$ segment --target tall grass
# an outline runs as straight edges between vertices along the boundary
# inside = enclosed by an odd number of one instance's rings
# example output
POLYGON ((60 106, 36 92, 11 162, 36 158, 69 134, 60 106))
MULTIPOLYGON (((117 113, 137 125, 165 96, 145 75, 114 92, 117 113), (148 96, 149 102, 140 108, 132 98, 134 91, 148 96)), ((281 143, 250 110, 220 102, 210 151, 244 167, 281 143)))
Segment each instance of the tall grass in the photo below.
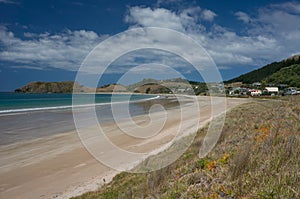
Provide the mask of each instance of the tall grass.
MULTIPOLYGON (((95 192, 87 193, 77 198, 183 198, 286 198, 300 198, 300 97, 292 97, 281 100, 259 100, 239 106, 227 114, 225 123, 219 143, 207 157, 202 159, 198 158, 199 149, 206 132, 207 128, 200 129, 193 143, 185 153, 175 162, 171 165, 158 171, 147 173, 149 174, 132 174, 124 172, 116 176, 111 182, 95 192)), ((159 156, 153 156, 149 162, 152 164, 160 161, 159 156)))

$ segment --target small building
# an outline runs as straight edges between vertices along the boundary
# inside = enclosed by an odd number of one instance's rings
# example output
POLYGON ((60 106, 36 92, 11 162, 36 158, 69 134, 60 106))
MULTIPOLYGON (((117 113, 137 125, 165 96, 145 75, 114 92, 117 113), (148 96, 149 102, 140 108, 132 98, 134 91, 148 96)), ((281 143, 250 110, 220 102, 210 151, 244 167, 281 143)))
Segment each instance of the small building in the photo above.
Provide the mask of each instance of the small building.
POLYGON ((261 85, 261 83, 259 82, 255 82, 251 85, 254 87, 260 87, 261 85))
POLYGON ((279 91, 278 87, 265 87, 265 89, 268 93, 273 94, 278 94, 279 92, 279 91))
POLYGON ((247 95, 247 94, 249 91, 250 90, 246 88, 236 87, 238 88, 234 88, 230 90, 229 91, 229 95, 237 95, 235 96, 242 95, 247 95))
POLYGON ((280 89, 282 90, 288 87, 288 85, 286 84, 279 84, 277 85, 279 88, 280 89))
POLYGON ((258 96, 262 95, 262 91, 257 89, 252 89, 250 90, 249 91, 251 96, 258 96))

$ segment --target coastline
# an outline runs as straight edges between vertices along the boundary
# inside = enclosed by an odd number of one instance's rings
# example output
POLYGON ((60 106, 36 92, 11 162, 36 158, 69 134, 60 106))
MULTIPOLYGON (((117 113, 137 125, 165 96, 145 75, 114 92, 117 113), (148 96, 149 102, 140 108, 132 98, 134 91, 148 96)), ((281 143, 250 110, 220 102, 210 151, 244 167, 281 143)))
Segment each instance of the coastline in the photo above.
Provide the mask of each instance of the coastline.
MULTIPOLYGON (((33 94, 42 95, 53 95, 51 94, 58 95, 70 95, 70 99, 72 103, 68 105, 51 106, 35 107, 28 107, 24 108, 0 110, 0 116, 2 116, 2 114, 19 113, 34 111, 41 111, 54 110, 65 109, 69 109, 74 107, 72 99, 72 95, 74 94, 85 95, 112 95, 116 94, 117 95, 125 95, 150 96, 154 96, 150 98, 148 98, 131 100, 130 103, 133 103, 146 100, 158 99, 161 94, 154 95, 156 94, 131 93, 119 92, 110 93, 108 92, 102 93, 46 93, 48 94, 40 93, 21 93, 24 94, 29 95, 33 94)), ((108 105, 112 103, 124 103, 124 101, 117 101, 113 102, 101 102, 89 104, 75 104, 75 106, 79 108, 90 107, 95 106, 108 105)), ((20 93, 7 92, 5 93, 12 94, 18 94, 20 93)))
MULTIPOLYGON (((1 147, 0 153, 1 163, 0 177, 1 181, 1 196, 13 198, 18 198, 21 194, 25 198, 67 198, 78 195, 88 191, 96 190, 104 183, 103 178, 105 178, 105 183, 112 179, 118 172, 102 165, 91 156, 82 145, 76 133, 74 131, 45 138, 38 139, 31 141, 4 147, 1 147)), ((178 120, 175 116, 170 118, 162 132, 158 137, 154 137, 147 141, 142 142, 139 140, 126 137, 118 132, 113 124, 107 123, 104 128, 111 129, 110 139, 116 143, 124 149, 139 152, 148 152, 156 150, 156 153, 160 151, 159 148, 169 141, 174 137, 174 129, 177 129, 178 120)), ((212 118, 209 107, 207 107, 210 97, 196 97, 203 104, 203 113, 200 117, 200 126, 204 125, 212 118)), ((245 102, 249 100, 241 99, 227 99, 228 109, 245 102)), ((147 115, 134 116, 134 120, 143 124, 147 119, 147 115)), ((192 114, 185 120, 186 124, 194 124, 199 118, 195 118, 192 114)), ((155 112, 158 121, 162 116, 162 112, 155 112)), ((171 109, 167 111, 171 115, 175 115, 176 109, 171 109)), ((112 157, 115 155, 108 152, 107 157, 112 157)), ((186 130, 188 132, 189 126, 186 130)), ((135 165, 128 165, 132 167, 135 165)))
MULTIPOLYGON (((81 105, 53 107, 24 108, 13 110, 0 111, 0 123, 2 130, 0 134, 0 146, 34 139, 67 132, 75 130, 73 114, 82 115, 91 110, 95 109, 100 122, 106 122, 112 120, 112 114, 110 110, 111 105, 120 106, 127 103, 128 99, 128 95, 123 97, 118 97, 115 102, 105 102, 88 105, 81 105), (120 98, 120 101, 117 100, 120 98)), ((131 117, 144 114, 147 109, 144 104, 148 104, 150 100, 158 102, 165 100, 157 99, 160 97, 151 95, 151 96, 138 97, 134 96, 129 103, 131 117)), ((104 101, 107 101, 107 96, 101 96, 100 99, 105 97, 104 101)))

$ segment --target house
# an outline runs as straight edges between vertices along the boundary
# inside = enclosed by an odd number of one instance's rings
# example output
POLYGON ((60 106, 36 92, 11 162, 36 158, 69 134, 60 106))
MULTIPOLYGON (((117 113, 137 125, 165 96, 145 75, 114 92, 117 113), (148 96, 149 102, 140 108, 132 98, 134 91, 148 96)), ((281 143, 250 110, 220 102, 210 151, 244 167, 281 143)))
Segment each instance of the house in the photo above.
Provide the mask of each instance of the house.
POLYGON ((276 85, 278 86, 280 90, 282 90, 286 88, 287 88, 288 85, 286 84, 280 84, 276 85))
POLYGON ((250 89, 252 90, 249 90, 251 96, 259 96, 263 93, 262 92, 261 90, 254 89, 250 89))
POLYGON ((265 87, 265 90, 266 92, 274 95, 274 94, 278 94, 279 92, 279 91, 278 87, 265 87))
POLYGON ((247 94, 249 90, 246 88, 236 87, 238 88, 234 88, 230 90, 229 91, 229 95, 247 95, 247 94))
POLYGON ((251 85, 254 87, 260 87, 261 85, 261 83, 259 82, 255 82, 251 85))

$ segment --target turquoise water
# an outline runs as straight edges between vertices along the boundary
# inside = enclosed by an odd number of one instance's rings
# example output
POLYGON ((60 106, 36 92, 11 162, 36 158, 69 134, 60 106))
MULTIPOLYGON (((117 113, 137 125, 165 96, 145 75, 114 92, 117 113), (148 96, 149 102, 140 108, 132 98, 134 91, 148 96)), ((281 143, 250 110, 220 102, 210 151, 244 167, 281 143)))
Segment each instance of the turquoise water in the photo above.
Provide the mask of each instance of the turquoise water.
MULTIPOLYGON (((80 94, 76 96, 76 103, 75 107, 78 106, 75 112, 72 111, 72 94, 33 94, 11 93, 0 93, 0 145, 4 145, 44 137, 76 130, 73 117, 73 114, 79 115, 84 118, 86 127, 91 126, 90 121, 94 121, 88 114, 91 108, 90 104, 96 104, 95 109, 99 123, 112 122, 114 117, 111 108, 112 102, 121 102, 129 100, 136 103, 130 103, 128 107, 131 116, 146 114, 150 108, 152 99, 148 101, 148 99, 158 98, 154 95, 139 95, 117 94, 112 95, 110 94, 96 94, 94 98, 88 94, 80 94), (88 99, 93 99, 92 101, 88 99)), ((116 106, 123 108, 123 103, 117 103, 116 106)), ((126 117, 121 114, 117 114, 118 117, 126 117)))
MULTIPOLYGON (((49 110, 65 108, 71 108, 72 104, 72 94, 35 94, 13 93, 0 93, 0 113, 7 113, 28 111, 43 110, 49 110)), ((140 95, 118 94, 114 94, 112 99, 112 94, 97 94, 94 96, 90 96, 93 94, 76 94, 76 105, 92 104, 88 102, 91 97, 94 99, 92 103, 95 104, 103 104, 107 103, 125 101, 130 99, 130 101, 143 100, 157 97, 156 96, 150 95, 140 95)))

